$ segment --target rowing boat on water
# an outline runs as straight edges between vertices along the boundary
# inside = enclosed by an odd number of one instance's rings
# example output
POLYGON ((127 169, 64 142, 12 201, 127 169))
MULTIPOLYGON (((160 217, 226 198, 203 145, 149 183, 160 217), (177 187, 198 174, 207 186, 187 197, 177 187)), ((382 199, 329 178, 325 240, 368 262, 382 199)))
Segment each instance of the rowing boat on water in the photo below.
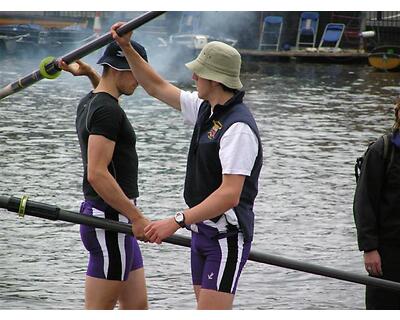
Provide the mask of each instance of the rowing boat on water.
POLYGON ((388 71, 396 71, 400 70, 400 46, 395 46, 387 45, 385 46, 381 46, 374 49, 371 52, 368 56, 368 60, 370 65, 379 70, 388 71))

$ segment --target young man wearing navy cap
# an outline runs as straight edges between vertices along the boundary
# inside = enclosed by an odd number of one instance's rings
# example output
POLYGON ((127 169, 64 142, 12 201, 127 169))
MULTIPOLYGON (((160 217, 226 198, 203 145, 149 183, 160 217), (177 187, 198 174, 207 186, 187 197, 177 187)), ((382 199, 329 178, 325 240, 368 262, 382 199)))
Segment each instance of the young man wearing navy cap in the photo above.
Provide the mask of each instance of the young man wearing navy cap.
MULTIPOLYGON (((88 65, 80 61, 67 65, 61 61, 61 68, 75 75, 85 75, 89 77, 95 89, 82 98, 77 109, 76 126, 84 168, 83 185, 84 201, 81 206, 81 213, 121 222, 132 223, 132 231, 136 237, 82 225, 80 230, 82 242, 90 254, 85 283, 85 308, 90 309, 113 309, 118 301, 120 309, 147 309, 147 296, 142 256, 136 239, 145 240, 144 228, 150 222, 136 206, 136 199, 139 195, 138 188, 138 157, 136 151, 136 139, 135 132, 124 111, 119 104, 119 96, 124 95, 132 95, 138 84, 122 51, 115 41, 107 46, 98 63, 104 67, 101 77, 88 65)), ((146 50, 140 45, 132 40, 132 45, 147 62, 146 50)))

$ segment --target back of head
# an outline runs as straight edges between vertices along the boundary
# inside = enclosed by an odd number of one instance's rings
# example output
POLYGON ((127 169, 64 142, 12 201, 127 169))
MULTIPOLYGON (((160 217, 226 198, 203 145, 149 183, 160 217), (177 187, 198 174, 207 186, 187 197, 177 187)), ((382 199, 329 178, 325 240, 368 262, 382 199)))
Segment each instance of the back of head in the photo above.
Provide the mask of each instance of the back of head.
MULTIPOLYGON (((102 57, 96 63, 104 66, 108 66, 118 71, 130 71, 130 67, 128 62, 125 57, 123 51, 120 47, 117 42, 113 41, 108 45, 104 51, 102 57)), ((145 48, 135 41, 131 40, 131 44, 133 47, 145 61, 148 61, 146 52, 145 48)))
POLYGON ((205 79, 212 80, 221 83, 227 87, 233 89, 241 89, 243 86, 240 80, 241 57, 239 52, 234 48, 222 42, 214 41, 205 45, 196 59, 186 64, 189 69, 197 75, 205 79))

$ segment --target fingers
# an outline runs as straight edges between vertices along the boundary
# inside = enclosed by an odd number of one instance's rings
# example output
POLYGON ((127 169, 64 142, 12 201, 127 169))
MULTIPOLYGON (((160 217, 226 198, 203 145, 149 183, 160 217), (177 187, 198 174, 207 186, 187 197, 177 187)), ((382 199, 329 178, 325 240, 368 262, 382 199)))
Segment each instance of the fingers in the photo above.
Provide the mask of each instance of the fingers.
POLYGON ((366 271, 371 275, 376 276, 382 276, 383 274, 382 269, 380 264, 376 263, 366 263, 365 266, 366 271))
POLYGON ((68 66, 63 60, 59 60, 58 63, 59 68, 65 71, 67 71, 68 67, 68 66))
POLYGON ((153 223, 152 223, 145 227, 145 236, 148 238, 149 242, 154 243, 160 244, 162 243, 162 239, 159 234, 156 228, 153 223))
POLYGON ((370 275, 374 275, 375 273, 372 265, 368 265, 366 266, 366 270, 370 275))
POLYGON ((118 39, 119 37, 116 31, 116 30, 125 23, 122 22, 118 22, 114 24, 111 27, 111 34, 113 38, 114 39, 118 39))
POLYGON ((149 237, 149 241, 152 243, 157 242, 157 238, 158 240, 159 238, 155 233, 153 234, 149 237))
POLYGON ((151 223, 145 228, 144 233, 145 231, 145 235, 149 240, 149 241, 153 243, 156 239, 157 237, 156 232, 151 223))
POLYGON ((116 30, 117 29, 124 24, 126 23, 120 21, 115 23, 111 26, 111 27, 112 30, 116 30))
POLYGON ((76 76, 77 75, 83 74, 84 73, 80 70, 84 70, 85 65, 82 61, 78 60, 69 64, 62 60, 61 59, 58 63, 59 68, 64 71, 70 72, 72 74, 76 76))
POLYGON ((80 66, 82 66, 87 65, 82 61, 80 60, 76 60, 75 63, 76 63, 80 66))
POLYGON ((149 223, 146 227, 145 225, 144 232, 146 235, 150 230, 152 226, 152 223, 149 223))
POLYGON ((113 24, 110 31, 112 38, 120 45, 127 45, 125 44, 129 43, 129 39, 130 39, 132 35, 132 31, 130 31, 121 36, 118 35, 117 30, 119 28, 126 23, 124 22, 118 22, 114 24, 113 24))
POLYGON ((382 267, 381 269, 381 264, 380 264, 378 265, 377 266, 377 274, 380 276, 384 275, 383 274, 382 267))

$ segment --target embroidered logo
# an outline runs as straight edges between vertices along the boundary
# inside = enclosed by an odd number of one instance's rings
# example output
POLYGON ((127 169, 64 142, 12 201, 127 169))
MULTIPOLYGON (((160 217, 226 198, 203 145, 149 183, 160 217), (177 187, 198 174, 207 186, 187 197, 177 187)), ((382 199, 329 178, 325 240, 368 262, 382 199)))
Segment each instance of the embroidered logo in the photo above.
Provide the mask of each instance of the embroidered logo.
POLYGON ((210 274, 208 274, 208 279, 211 280, 213 279, 214 273, 213 272, 210 274))
POLYGON ((213 125, 212 129, 208 132, 208 138, 211 139, 209 140, 214 139, 214 138, 218 131, 219 130, 222 128, 222 125, 220 121, 217 121, 213 120, 213 125))

